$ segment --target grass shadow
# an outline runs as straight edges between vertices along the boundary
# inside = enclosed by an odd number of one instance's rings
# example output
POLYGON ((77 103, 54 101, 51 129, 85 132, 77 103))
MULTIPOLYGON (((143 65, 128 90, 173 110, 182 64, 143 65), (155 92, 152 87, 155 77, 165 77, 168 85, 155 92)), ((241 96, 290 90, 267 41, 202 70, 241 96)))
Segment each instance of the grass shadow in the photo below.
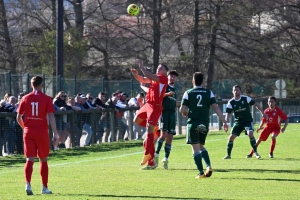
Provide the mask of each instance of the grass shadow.
POLYGON ((223 169, 217 169, 213 171, 218 172, 251 172, 258 173, 256 172, 265 173, 281 173, 288 174, 286 173, 291 174, 300 174, 300 170, 278 170, 262 169, 225 169, 227 170, 223 169))

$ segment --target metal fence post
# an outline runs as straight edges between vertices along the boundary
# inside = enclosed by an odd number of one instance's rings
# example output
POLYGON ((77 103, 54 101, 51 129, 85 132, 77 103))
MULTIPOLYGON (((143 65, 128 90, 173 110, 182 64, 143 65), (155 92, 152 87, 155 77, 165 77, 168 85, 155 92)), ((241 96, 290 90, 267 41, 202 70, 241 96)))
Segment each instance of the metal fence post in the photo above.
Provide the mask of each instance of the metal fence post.
POLYGON ((12 89, 11 84, 12 86, 11 81, 11 74, 10 70, 7 74, 8 77, 7 78, 8 82, 9 90, 8 90, 10 94, 12 93, 12 89))
POLYGON ((26 93, 28 94, 30 89, 30 76, 28 72, 27 75, 27 87, 26 91, 27 89, 26 93))
POLYGON ((110 109, 112 110, 108 112, 110 112, 110 119, 111 133, 109 137, 110 138, 110 142, 112 142, 116 141, 116 132, 115 117, 115 113, 114 109, 110 109))
POLYGON ((77 81, 76 78, 78 77, 74 76, 74 97, 77 93, 76 82, 77 81))
POLYGON ((133 127, 133 117, 134 115, 133 114, 134 110, 129 110, 129 140, 132 140, 134 138, 133 127))
POLYGON ((70 138, 70 148, 73 148, 75 145, 75 140, 74 142, 75 138, 75 134, 76 134, 74 126, 75 126, 75 120, 74 120, 75 118, 74 113, 75 113, 73 110, 72 113, 68 116, 70 116, 70 123, 69 121, 70 125, 70 133, 71 131, 70 138))
POLYGON ((182 116, 180 112, 179 111, 179 107, 175 107, 178 109, 176 109, 177 115, 177 122, 178 134, 181 135, 182 135, 182 116))

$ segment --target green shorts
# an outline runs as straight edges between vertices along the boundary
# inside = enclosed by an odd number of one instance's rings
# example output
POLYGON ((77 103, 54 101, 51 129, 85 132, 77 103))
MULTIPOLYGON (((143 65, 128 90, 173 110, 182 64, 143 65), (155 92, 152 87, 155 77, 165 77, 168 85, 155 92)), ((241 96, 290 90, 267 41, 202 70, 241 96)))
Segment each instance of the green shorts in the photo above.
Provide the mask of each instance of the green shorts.
POLYGON ((187 127, 188 130, 186 136, 186 143, 189 144, 200 144, 204 145, 205 143, 206 138, 209 131, 209 123, 204 123, 200 121, 196 120, 192 120, 188 122, 187 127), (197 128, 200 125, 205 125, 204 130, 199 131, 197 128))
POLYGON ((176 112, 172 110, 163 110, 162 113, 160 123, 161 121, 160 127, 163 129, 161 130, 170 134, 176 135, 175 126, 176 128, 176 112))
POLYGON ((249 122, 239 123, 234 122, 234 124, 231 130, 231 134, 235 135, 240 136, 241 132, 244 131, 248 132, 250 131, 254 131, 253 122, 249 122))

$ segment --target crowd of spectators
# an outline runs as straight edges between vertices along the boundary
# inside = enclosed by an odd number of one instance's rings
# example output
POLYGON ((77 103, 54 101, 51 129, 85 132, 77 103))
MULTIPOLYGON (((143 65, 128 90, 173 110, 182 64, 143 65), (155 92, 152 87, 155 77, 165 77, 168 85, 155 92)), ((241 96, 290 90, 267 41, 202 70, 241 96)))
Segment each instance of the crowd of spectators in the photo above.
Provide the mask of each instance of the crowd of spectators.
MULTIPOLYGON (((145 102, 144 97, 144 93, 138 93, 135 97, 129 98, 128 94, 119 90, 110 95, 105 92, 99 92, 95 99, 92 93, 82 94, 84 93, 78 93, 77 95, 70 97, 63 91, 58 92, 53 99, 53 103, 55 110, 55 114, 57 130, 57 135, 52 135, 52 141, 53 149, 57 150, 70 147, 71 142, 71 138, 74 139, 73 143, 76 147, 87 146, 91 144, 91 139, 94 132, 95 134, 96 143, 101 143, 113 141, 129 140, 129 111, 123 111, 122 108, 135 107, 141 107, 145 102), (111 124, 110 116, 110 112, 105 111, 106 108, 114 109, 115 124, 111 124), (68 113, 63 111, 72 111, 76 113, 74 123, 71 125, 68 113), (92 120, 90 112, 82 112, 83 111, 93 110, 97 111, 94 118, 92 120), (116 127, 116 135, 111 134, 112 127, 116 127), (95 126, 91 125, 95 122, 95 126)), ((0 155, 6 156, 18 154, 23 154, 23 132, 18 124, 14 115, 7 115, 4 117, 0 117, 0 155)), ((18 94, 17 98, 8 93, 6 93, 4 97, 0 102, 0 112, 16 112, 19 102, 25 94, 23 93, 18 94)), ((145 132, 145 128, 139 126, 133 123, 134 140, 142 139, 142 136, 145 132)))

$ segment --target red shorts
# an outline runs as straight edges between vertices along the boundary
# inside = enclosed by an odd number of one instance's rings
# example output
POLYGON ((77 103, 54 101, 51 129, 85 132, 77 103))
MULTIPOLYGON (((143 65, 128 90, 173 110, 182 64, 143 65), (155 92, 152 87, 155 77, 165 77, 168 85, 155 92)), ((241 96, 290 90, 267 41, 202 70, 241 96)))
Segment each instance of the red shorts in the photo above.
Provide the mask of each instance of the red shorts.
POLYGON ((261 139, 261 141, 266 141, 271 133, 276 134, 274 135, 278 136, 280 132, 280 128, 273 128, 265 127, 262 131, 259 136, 259 139, 261 139))
POLYGON ((161 115, 162 111, 162 106, 160 105, 158 105, 146 103, 146 104, 139 109, 136 113, 136 117, 139 118, 140 118, 146 121, 150 124, 156 126, 161 115))
POLYGON ((24 132, 23 140, 24 142, 24 153, 25 157, 37 157, 41 159, 44 158, 48 157, 50 152, 50 141, 48 131, 44 131, 42 132, 24 132))

